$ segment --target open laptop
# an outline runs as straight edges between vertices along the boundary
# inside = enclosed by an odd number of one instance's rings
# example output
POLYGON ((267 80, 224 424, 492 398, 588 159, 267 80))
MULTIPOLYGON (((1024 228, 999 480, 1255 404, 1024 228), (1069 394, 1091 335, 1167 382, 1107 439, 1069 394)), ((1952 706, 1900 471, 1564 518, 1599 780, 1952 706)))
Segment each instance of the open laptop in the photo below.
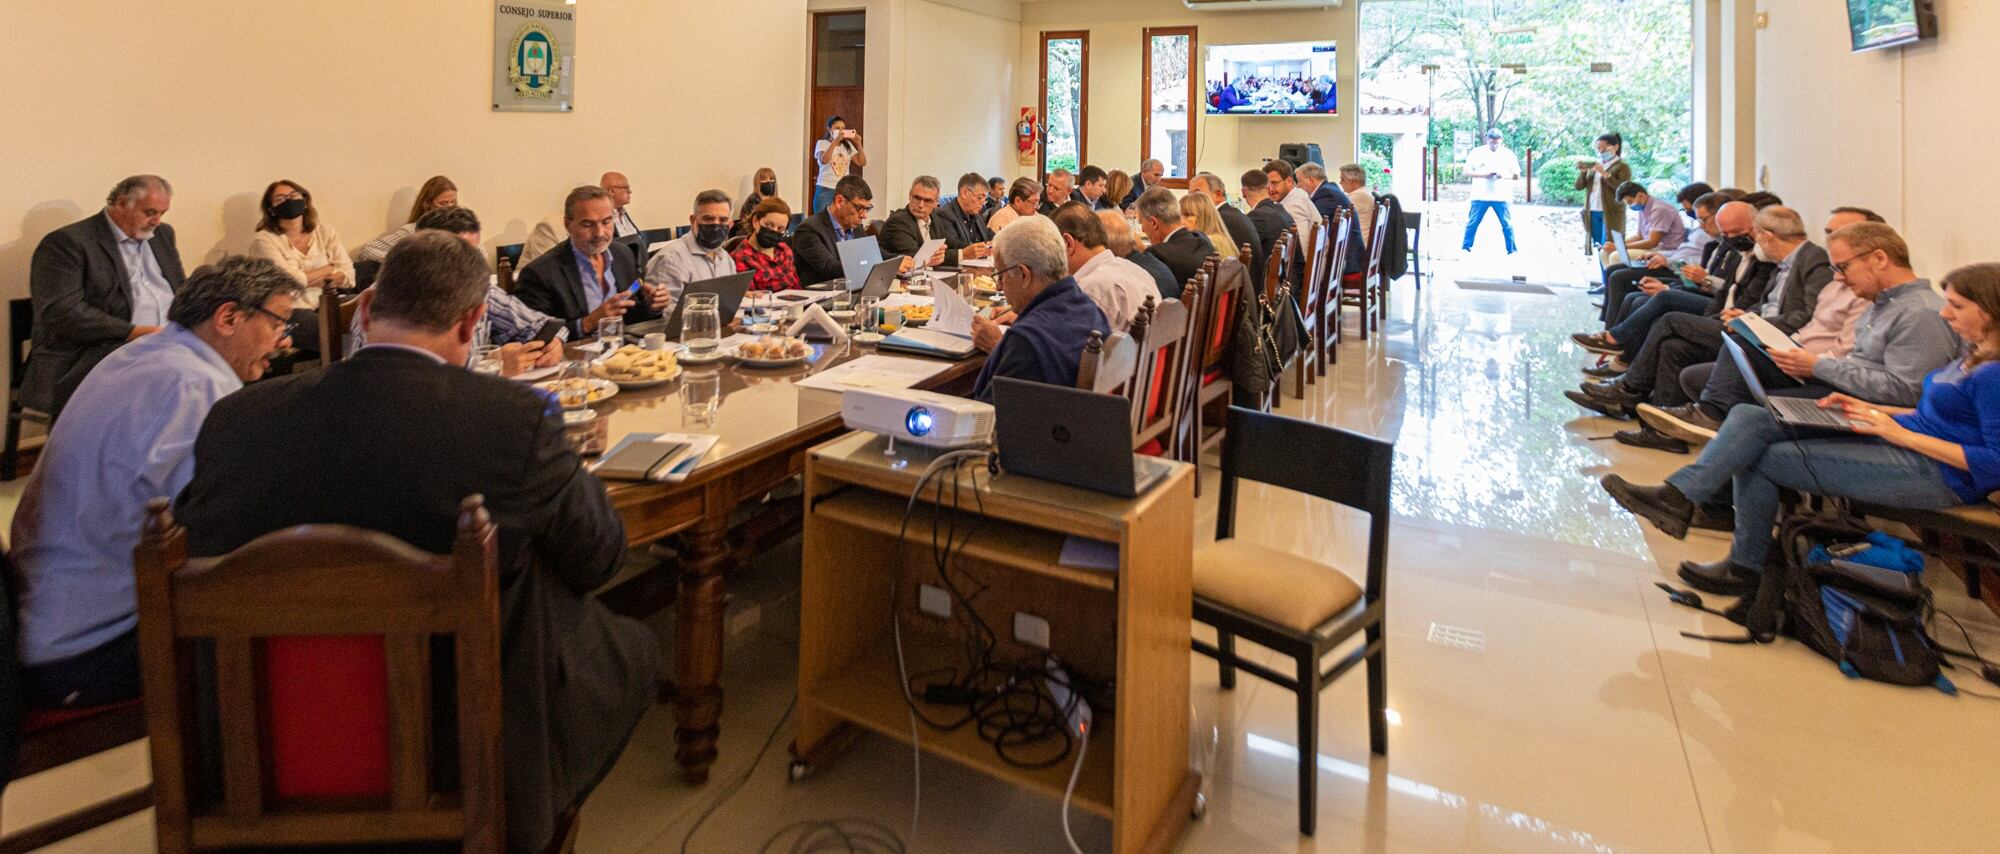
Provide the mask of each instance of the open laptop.
POLYGON ((867 280, 871 270, 883 261, 878 239, 872 236, 865 236, 842 241, 835 245, 849 290, 856 290, 867 280))
POLYGON ((709 293, 718 295, 718 312, 725 327, 736 317, 754 274, 747 272, 687 283, 669 316, 659 321, 628 325, 625 330, 628 338, 641 341, 646 333, 663 332, 668 340, 679 340, 682 332, 684 308, 689 294, 709 293))
POLYGON ((1615 251, 1615 263, 1629 267, 1633 266, 1626 241, 1626 236, 1622 230, 1613 230, 1610 235, 1615 251))
POLYGON ((1853 433, 1853 428, 1847 418, 1838 410, 1822 409, 1815 399, 1768 395, 1747 351, 1732 335, 1724 334, 1723 339, 1724 345, 1737 365, 1744 380, 1757 401, 1768 409, 1779 422, 1790 426, 1853 433))
POLYGON ((866 278, 862 280, 848 280, 847 286, 856 298, 869 298, 880 299, 889 295, 898 276, 904 256, 892 256, 873 264, 866 278))
POLYGON ((1009 473, 1052 481, 1120 497, 1135 497, 1150 488, 1171 470, 1169 463, 1132 453, 1130 402, 1121 397, 998 376, 993 381, 996 433, 1001 467, 1009 473))

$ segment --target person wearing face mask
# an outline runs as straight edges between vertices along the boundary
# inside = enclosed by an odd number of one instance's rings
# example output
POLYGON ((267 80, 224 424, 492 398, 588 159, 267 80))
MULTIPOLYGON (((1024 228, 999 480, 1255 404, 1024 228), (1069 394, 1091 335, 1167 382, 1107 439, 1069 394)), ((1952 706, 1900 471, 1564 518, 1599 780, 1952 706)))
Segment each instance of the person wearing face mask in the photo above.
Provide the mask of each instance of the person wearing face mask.
POLYGON ((1680 246, 1667 252, 1652 254, 1643 264, 1611 270, 1606 278, 1607 292, 1600 316, 1607 328, 1618 323, 1651 296, 1671 288, 1687 288, 1682 275, 1697 271, 1699 276, 1691 276, 1686 280, 1699 282, 1706 277, 1705 268, 1713 265, 1714 256, 1724 248, 1717 240, 1718 230, 1716 215, 1720 207, 1733 198, 1725 193, 1706 192, 1693 202, 1698 228, 1690 229, 1680 246))
MULTIPOLYGON (((1650 328, 1669 312, 1708 312, 1714 299, 1752 273, 1754 240, 1751 234, 1757 209, 1745 202, 1723 202, 1712 219, 1716 234, 1714 249, 1700 264, 1684 265, 1676 271, 1680 284, 1694 283, 1692 287, 1670 287, 1658 278, 1641 278, 1640 293, 1626 295, 1610 326, 1598 333, 1574 332, 1570 338, 1583 348, 1599 355, 1617 357, 1608 368, 1609 373, 1590 373, 1597 378, 1614 378, 1624 370, 1623 364, 1640 348, 1650 328)), ((1725 198, 1725 191, 1716 193, 1718 199, 1725 198)))
POLYGON ((762 200, 747 218, 752 227, 749 236, 740 242, 731 254, 737 270, 752 272, 751 291, 778 291, 794 289, 800 285, 793 250, 787 242, 786 228, 793 212, 782 199, 772 196, 762 200))
POLYGON ((732 275, 738 272, 736 264, 724 247, 732 229, 730 197, 721 191, 711 189, 699 193, 695 199, 690 219, 691 229, 686 235, 669 243, 652 257, 647 265, 644 279, 653 290, 652 307, 663 314, 670 312, 686 284, 732 275))
POLYGON ((349 288, 354 280, 354 264, 336 231, 321 220, 308 191, 295 182, 280 180, 268 185, 262 197, 262 216, 248 251, 249 256, 269 260, 288 271, 305 289, 290 319, 296 326, 292 345, 300 351, 317 354, 319 350, 317 311, 323 287, 349 288))
POLYGON ((20 386, 23 405, 58 417, 71 394, 102 359, 126 343, 163 329, 169 306, 185 279, 173 228, 161 221, 171 206, 173 191, 167 181, 155 175, 137 175, 122 180, 111 190, 101 211, 50 233, 35 247, 28 276, 34 315, 33 345, 20 386))
MULTIPOLYGON (((1632 179, 1631 168, 1622 159, 1622 136, 1617 133, 1605 133, 1593 142, 1597 152, 1595 161, 1579 161, 1575 188, 1586 192, 1586 201, 1582 214, 1583 220, 1593 251, 1607 240, 1610 231, 1624 232, 1626 210, 1613 203, 1615 189, 1632 179)), ((1591 295, 1602 293, 1605 285, 1601 282, 1590 290, 1591 295)))
POLYGON ((752 190, 739 209, 737 216, 737 223, 733 236, 753 237, 757 226, 754 221, 756 208, 767 198, 775 198, 778 194, 778 185, 776 171, 769 167, 761 167, 754 173, 752 181, 752 190))
POLYGON ((846 119, 835 114, 826 121, 827 134, 815 143, 814 155, 817 171, 811 213, 818 214, 833 203, 836 187, 841 180, 849 176, 851 167, 867 166, 867 157, 862 148, 859 132, 848 129, 846 119))
POLYGON ((909 191, 907 207, 892 213, 884 223, 880 236, 880 248, 885 255, 914 256, 928 240, 943 239, 947 241, 931 259, 920 259, 928 266, 958 266, 960 250, 950 247, 950 237, 945 234, 938 216, 941 184, 935 177, 924 175, 915 179, 909 191))
MULTIPOLYGON (((1652 196, 1641 184, 1629 181, 1618 187, 1617 196, 1630 218, 1638 223, 1638 236, 1626 241, 1627 254, 1633 261, 1643 261, 1657 254, 1663 254, 1678 249, 1686 238, 1686 226, 1678 211, 1672 204, 1652 196)), ((1611 271, 1624 266, 1616 261, 1614 244, 1607 244, 1600 252, 1600 262, 1606 268, 1607 280, 1611 271)))

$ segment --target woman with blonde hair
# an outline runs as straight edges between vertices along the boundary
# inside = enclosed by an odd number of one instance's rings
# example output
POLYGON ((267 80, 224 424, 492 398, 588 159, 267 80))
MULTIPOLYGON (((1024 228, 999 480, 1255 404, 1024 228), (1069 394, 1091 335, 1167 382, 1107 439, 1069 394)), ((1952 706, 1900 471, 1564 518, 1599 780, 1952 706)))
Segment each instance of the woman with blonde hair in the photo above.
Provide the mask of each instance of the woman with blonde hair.
POLYGON ((745 199, 737 215, 738 222, 734 235, 753 236, 757 229, 754 213, 764 200, 778 196, 778 180, 775 170, 770 167, 760 167, 753 175, 751 192, 745 199))
POLYGON ((419 189, 404 225, 383 234, 365 244, 353 257, 356 262, 381 261, 393 246, 416 231, 416 221, 429 211, 458 206, 457 187, 448 177, 438 175, 430 178, 419 189))
POLYGON ((1123 201, 1131 194, 1133 187, 1133 181, 1130 175, 1119 170, 1113 170, 1108 173, 1106 189, 1103 197, 1108 207, 1123 210, 1123 201))
POLYGON ((1206 235, 1223 258, 1239 258, 1242 250, 1235 244, 1217 210, 1215 200, 1205 192, 1191 191, 1178 201, 1184 225, 1192 227, 1206 235))

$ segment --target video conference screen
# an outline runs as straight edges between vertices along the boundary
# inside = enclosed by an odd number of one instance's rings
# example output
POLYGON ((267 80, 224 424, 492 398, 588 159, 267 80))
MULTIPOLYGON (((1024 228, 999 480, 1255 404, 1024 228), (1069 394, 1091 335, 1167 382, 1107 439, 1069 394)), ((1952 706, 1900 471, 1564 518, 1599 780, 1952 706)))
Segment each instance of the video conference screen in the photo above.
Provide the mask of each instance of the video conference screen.
POLYGON ((1328 116, 1338 114, 1337 93, 1336 44, 1330 41, 1208 46, 1206 51, 1205 76, 1206 115, 1328 116))

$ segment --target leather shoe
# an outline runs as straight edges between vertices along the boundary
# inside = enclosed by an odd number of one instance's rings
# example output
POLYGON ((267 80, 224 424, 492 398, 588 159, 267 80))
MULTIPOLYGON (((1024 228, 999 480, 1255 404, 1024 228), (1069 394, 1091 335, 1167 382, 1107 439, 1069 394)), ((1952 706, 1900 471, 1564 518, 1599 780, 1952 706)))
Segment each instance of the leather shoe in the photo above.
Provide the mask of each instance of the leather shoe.
POLYGON ((1645 427, 1639 429, 1614 432, 1614 439, 1621 444, 1635 447, 1666 451, 1671 453, 1688 454, 1690 449, 1689 443, 1645 427))
POLYGON ((1685 441, 1703 443, 1714 439, 1721 425, 1719 420, 1708 415, 1697 402, 1680 406, 1658 407, 1647 404, 1638 407, 1638 414, 1642 421, 1655 430, 1685 441))
POLYGON ((1596 333, 1574 333, 1570 336, 1572 341, 1587 351, 1601 355, 1613 355, 1623 352, 1622 347, 1608 338, 1606 333, 1598 332, 1596 333))
POLYGON ((1725 502, 1712 505, 1698 506, 1690 522, 1690 528, 1727 533, 1734 533, 1734 518, 1733 507, 1725 502))
POLYGON ((1700 591, 1713 594, 1742 597, 1754 595, 1759 585, 1761 573, 1734 565, 1726 558, 1712 563, 1680 562, 1678 576, 1690 586, 1700 591))
POLYGON ((1587 396, 1628 409, 1633 408, 1646 401, 1646 396, 1635 393, 1625 387, 1621 381, 1586 382, 1581 385, 1581 389, 1587 396))
POLYGON ((1588 295, 1593 296, 1602 295, 1605 291, 1605 285, 1600 283, 1591 287, 1588 291, 1588 295))
POLYGON ((1578 390, 1564 390, 1564 396, 1581 407, 1605 416, 1623 419, 1631 417, 1631 412, 1630 408, 1594 398, 1578 390))
POLYGON ((1621 507, 1653 524, 1664 533, 1676 539, 1684 539, 1697 507, 1671 483, 1648 487, 1635 485, 1614 474, 1605 476, 1600 482, 1603 487, 1621 507))
POLYGON ((1581 372, 1587 377, 1602 380, 1616 380, 1622 376, 1624 369, 1607 362, 1606 364, 1582 368, 1581 372))

